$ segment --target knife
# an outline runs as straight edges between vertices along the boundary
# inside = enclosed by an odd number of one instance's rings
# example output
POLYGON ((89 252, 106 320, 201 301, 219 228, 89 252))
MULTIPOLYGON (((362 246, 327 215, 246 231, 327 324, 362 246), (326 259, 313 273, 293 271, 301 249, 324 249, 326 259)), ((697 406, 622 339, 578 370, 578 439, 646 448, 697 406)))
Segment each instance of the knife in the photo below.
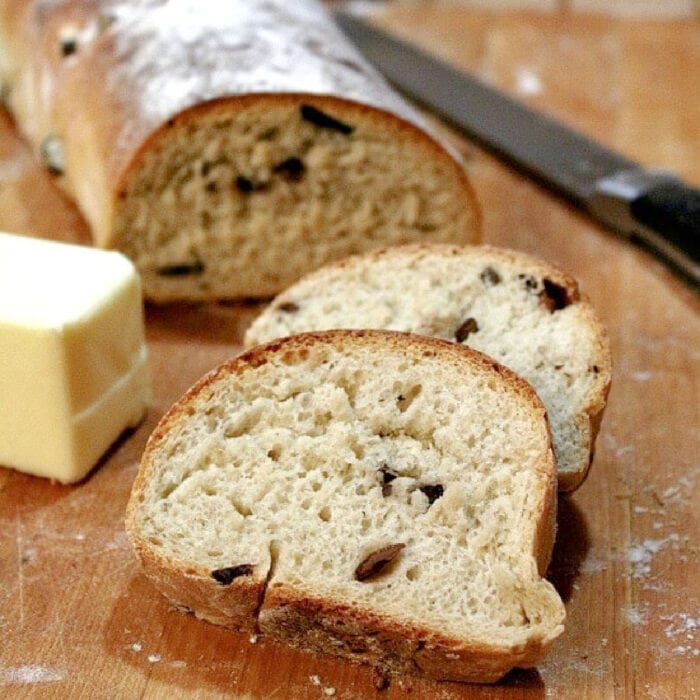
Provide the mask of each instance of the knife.
POLYGON ((335 17, 341 29, 371 63, 405 94, 423 104, 514 165, 574 202, 602 223, 650 249, 683 274, 696 286, 700 286, 700 190, 692 188, 668 172, 645 168, 589 139, 561 123, 510 98, 506 95, 409 43, 400 40, 347 12, 338 12, 335 17))

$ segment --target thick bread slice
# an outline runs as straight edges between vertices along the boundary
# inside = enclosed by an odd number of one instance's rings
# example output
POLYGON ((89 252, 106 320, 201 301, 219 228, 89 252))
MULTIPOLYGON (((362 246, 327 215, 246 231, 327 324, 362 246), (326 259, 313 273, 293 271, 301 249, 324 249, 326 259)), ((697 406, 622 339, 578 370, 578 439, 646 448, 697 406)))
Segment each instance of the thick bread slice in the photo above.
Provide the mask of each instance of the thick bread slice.
POLYGON ((563 629, 564 607, 554 588, 543 577, 553 544, 556 482, 545 410, 528 383, 481 354, 445 341, 386 331, 335 331, 305 334, 253 349, 208 374, 169 410, 149 440, 128 506, 126 530, 147 574, 171 601, 210 621, 241 630, 256 630, 305 650, 326 652, 398 672, 422 672, 434 678, 491 682, 513 667, 535 665, 563 629))
POLYGON ((461 342, 485 353, 517 372, 534 387, 547 409, 551 426, 560 490, 570 491, 581 485, 588 471, 611 380, 611 356, 607 334, 587 298, 581 294, 575 280, 549 263, 515 251, 484 246, 462 248, 438 245, 397 247, 351 259, 312 273, 277 297, 248 330, 245 341, 247 346, 303 331, 336 328, 383 328, 413 332, 461 342))
POLYGON ((0 91, 18 124, 59 184, 73 196, 91 226, 96 245, 125 251, 139 267, 146 296, 155 301, 271 296, 319 265, 355 253, 402 242, 475 242, 481 235, 476 200, 456 152, 434 137, 422 116, 398 95, 345 38, 318 0, 231 0, 203 5, 197 0, 142 1, 117 0, 1 0, 0 5, 0 91))

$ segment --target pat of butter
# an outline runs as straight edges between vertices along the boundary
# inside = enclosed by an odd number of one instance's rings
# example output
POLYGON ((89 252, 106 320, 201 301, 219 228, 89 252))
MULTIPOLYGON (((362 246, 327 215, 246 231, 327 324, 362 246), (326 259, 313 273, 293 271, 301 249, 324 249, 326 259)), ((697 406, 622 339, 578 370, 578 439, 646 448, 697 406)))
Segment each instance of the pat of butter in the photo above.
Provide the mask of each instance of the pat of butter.
POLYGON ((148 371, 140 280, 131 262, 118 253, 0 233, 0 464, 67 484, 82 479, 126 428, 134 427, 143 418, 150 398, 150 380, 148 371))

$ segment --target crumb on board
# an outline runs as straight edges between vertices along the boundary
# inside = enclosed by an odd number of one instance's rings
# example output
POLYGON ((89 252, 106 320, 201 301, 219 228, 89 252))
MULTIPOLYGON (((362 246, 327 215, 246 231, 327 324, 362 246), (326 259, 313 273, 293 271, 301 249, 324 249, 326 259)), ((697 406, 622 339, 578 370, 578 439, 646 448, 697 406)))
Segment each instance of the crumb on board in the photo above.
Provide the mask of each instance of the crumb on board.
POLYGON ((312 684, 316 686, 320 686, 321 684, 321 680, 319 676, 315 674, 309 676, 309 679, 312 684))

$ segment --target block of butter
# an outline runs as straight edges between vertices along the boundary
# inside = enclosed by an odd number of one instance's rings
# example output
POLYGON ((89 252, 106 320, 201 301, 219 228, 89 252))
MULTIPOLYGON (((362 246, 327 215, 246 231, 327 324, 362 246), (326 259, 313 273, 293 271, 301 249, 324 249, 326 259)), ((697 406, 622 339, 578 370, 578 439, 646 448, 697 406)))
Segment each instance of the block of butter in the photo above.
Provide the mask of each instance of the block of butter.
POLYGON ((137 425, 146 412, 150 393, 140 280, 131 262, 118 253, 0 233, 0 465, 68 484, 84 477, 125 429, 137 425))

